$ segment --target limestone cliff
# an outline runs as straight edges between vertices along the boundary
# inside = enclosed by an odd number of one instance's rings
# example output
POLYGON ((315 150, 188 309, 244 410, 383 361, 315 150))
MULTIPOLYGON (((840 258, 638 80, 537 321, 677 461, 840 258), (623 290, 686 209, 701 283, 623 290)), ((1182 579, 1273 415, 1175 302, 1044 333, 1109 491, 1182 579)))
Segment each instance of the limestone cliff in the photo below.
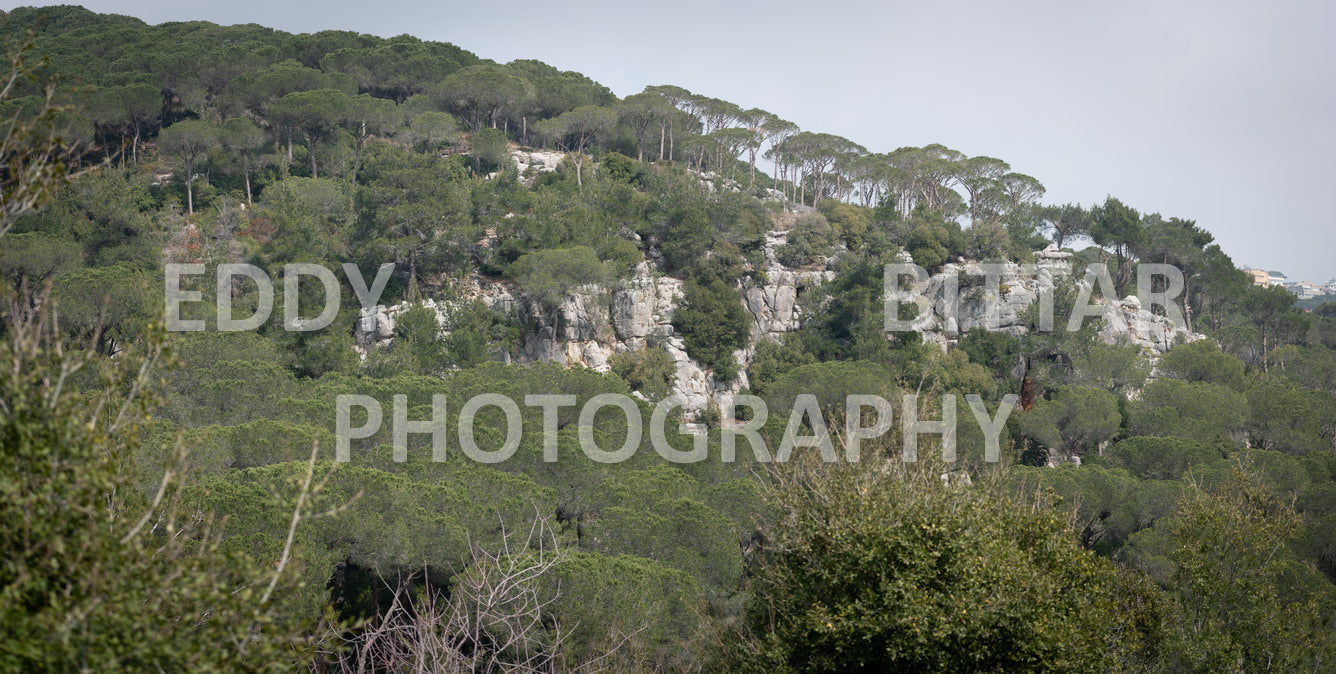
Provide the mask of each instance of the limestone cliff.
MULTIPOLYGON (((605 286, 579 286, 554 308, 525 297, 522 289, 506 281, 472 277, 462 293, 514 318, 526 329, 514 356, 520 362, 552 361, 606 371, 614 354, 645 349, 663 348, 677 365, 672 391, 685 397, 689 412, 705 410, 713 393, 734 392, 747 385, 745 373, 731 384, 722 383, 686 353, 681 336, 674 334, 671 320, 682 295, 682 280, 655 272, 648 262, 640 264, 633 277, 605 286)), ((768 232, 764 245, 764 273, 745 278, 738 287, 752 320, 749 345, 735 354, 744 369, 751 362, 756 344, 765 339, 775 339, 802 326, 804 315, 803 295, 835 277, 829 263, 816 269, 788 269, 776 259, 776 251, 787 242, 787 231, 768 232)), ((951 313, 946 290, 951 278, 976 278, 981 272, 980 262, 960 260, 948 264, 928 279, 923 295, 933 300, 932 310, 917 317, 912 327, 923 334, 925 340, 949 349, 963 333, 986 324, 988 289, 975 284, 959 288, 958 310, 951 313)), ((1045 289, 1072 280, 1071 254, 1051 248, 1035 253, 1036 263, 1030 268, 1007 262, 1000 277, 997 307, 999 328, 1017 335, 1027 330, 1020 318, 1045 289)), ((1168 350, 1176 342, 1201 338, 1142 308, 1134 296, 1110 304, 1099 336, 1108 342, 1139 345, 1152 355, 1168 350)), ((364 350, 393 340, 395 318, 411 305, 399 304, 365 311, 355 328, 359 347, 364 350)), ((427 300, 425 304, 437 312, 438 322, 445 326, 451 304, 427 300)), ((1056 317, 1055 325, 1062 330, 1066 316, 1056 317)))

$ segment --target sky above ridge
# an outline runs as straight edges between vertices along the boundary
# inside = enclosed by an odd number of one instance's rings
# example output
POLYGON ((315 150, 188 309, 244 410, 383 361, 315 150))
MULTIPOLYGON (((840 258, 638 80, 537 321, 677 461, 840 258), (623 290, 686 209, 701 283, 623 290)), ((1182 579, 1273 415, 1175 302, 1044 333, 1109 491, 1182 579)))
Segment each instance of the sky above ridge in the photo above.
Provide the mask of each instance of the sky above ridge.
POLYGON ((652 84, 669 84, 776 113, 808 130, 840 134, 877 152, 938 142, 970 155, 997 156, 1048 186, 1044 202, 1093 204, 1112 194, 1139 210, 1195 220, 1212 233, 1234 261, 1321 282, 1336 276, 1336 218, 1328 204, 1336 182, 1336 11, 1336 3, 1323 0, 1132 0, 1098 3, 1069 0, 831 2, 615 2, 515 0, 507 3, 388 0, 373 3, 231 0, 84 0, 90 10, 135 16, 151 23, 185 20, 259 24, 291 32, 338 29, 448 41, 498 63, 527 57, 588 75, 624 97, 652 84))

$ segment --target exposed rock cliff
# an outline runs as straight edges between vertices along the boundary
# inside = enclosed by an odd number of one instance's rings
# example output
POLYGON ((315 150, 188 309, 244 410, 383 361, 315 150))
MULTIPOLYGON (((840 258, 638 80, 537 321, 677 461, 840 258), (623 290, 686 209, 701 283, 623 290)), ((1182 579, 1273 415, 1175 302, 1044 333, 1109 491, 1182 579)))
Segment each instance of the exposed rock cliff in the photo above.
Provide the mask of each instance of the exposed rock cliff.
MULTIPOLYGON (((976 261, 959 260, 948 264, 928 279, 922 294, 932 301, 932 310, 917 317, 912 324, 913 329, 922 333, 925 340, 947 347, 955 344, 960 336, 975 328, 988 328, 988 309, 995 307, 995 328, 1018 336, 1028 331, 1022 315, 1040 299, 1041 293, 1054 290, 1056 286, 1072 280, 1074 271, 1079 273, 1078 287, 1088 287, 1082 270, 1073 270, 1071 254, 1051 246, 1035 252, 1035 264, 1001 263, 996 298, 990 302, 991 289, 982 285, 984 265, 976 261), (952 282, 956 285, 958 298, 953 312, 950 300, 952 282)), ((1176 343, 1194 341, 1204 337, 1143 308, 1136 296, 1130 296, 1110 303, 1096 297, 1092 302, 1106 306, 1099 333, 1100 338, 1111 344, 1132 344, 1157 354, 1167 351, 1176 343)), ((1069 316, 1058 315, 1054 317, 1054 330, 1064 330, 1069 316)), ((913 261, 906 254, 902 254, 901 261, 913 261)))
MULTIPOLYGON (((525 328, 517 354, 519 362, 552 361, 607 371, 612 355, 645 349, 663 348, 677 365, 672 390, 686 398, 688 411, 697 412, 706 409, 713 393, 734 392, 747 385, 745 372, 737 382, 722 383, 686 353, 683 342, 671 325, 673 313, 681 299, 683 281, 654 272, 648 263, 641 264, 632 278, 614 283, 611 287, 583 286, 576 289, 557 306, 550 308, 528 298, 508 282, 474 277, 463 294, 516 318, 525 328)), ((749 345, 735 354, 743 368, 750 364, 757 343, 798 329, 804 321, 802 295, 835 277, 831 269, 787 269, 775 259, 775 251, 787 241, 787 232, 775 231, 766 235, 764 280, 745 279, 740 288, 746 310, 753 316, 749 345)), ((923 295, 932 301, 932 310, 919 315, 911 325, 928 341, 949 349, 965 331, 988 325, 988 290, 978 284, 960 288, 958 307, 953 313, 948 303, 950 279, 979 278, 983 271, 979 262, 961 260, 950 264, 928 279, 923 295)), ((1016 335, 1026 331, 1021 315, 1037 301, 1042 291, 1072 278, 1070 254, 1051 248, 1037 252, 1034 266, 1007 263, 1001 268, 997 306, 998 328, 1016 335)), ((1166 351, 1176 342, 1201 338, 1142 308, 1135 296, 1111 303, 1099 334, 1106 342, 1136 344, 1156 353, 1166 351)), ((410 306, 401 304, 364 311, 356 330, 359 346, 364 349, 393 340, 395 318, 410 306)), ((443 327, 452 308, 449 302, 426 301, 443 327)), ((1056 316, 1055 329, 1064 329, 1066 316, 1056 316)))

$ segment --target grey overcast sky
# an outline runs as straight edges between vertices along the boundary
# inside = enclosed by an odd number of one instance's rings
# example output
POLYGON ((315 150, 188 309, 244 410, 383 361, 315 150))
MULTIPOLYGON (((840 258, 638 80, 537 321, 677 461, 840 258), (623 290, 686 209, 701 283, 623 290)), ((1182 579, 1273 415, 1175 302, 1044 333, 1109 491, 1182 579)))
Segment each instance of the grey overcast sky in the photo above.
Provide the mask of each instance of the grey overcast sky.
POLYGON ((679 0, 670 2, 514 1, 433 2, 404 0, 346 3, 299 0, 84 0, 89 9, 135 16, 151 23, 197 19, 225 23, 256 23, 292 32, 338 29, 448 41, 499 63, 527 57, 586 74, 624 96, 651 84, 669 83, 748 106, 768 109, 810 130, 841 134, 876 151, 939 142, 971 155, 996 156, 1045 183, 1049 202, 1095 203, 1112 194, 1140 210, 1193 219, 1211 232, 1235 261, 1321 282, 1336 276, 1336 219, 1330 205, 1336 183, 1336 3, 1329 0, 1037 0, 797 1, 742 2, 679 0))

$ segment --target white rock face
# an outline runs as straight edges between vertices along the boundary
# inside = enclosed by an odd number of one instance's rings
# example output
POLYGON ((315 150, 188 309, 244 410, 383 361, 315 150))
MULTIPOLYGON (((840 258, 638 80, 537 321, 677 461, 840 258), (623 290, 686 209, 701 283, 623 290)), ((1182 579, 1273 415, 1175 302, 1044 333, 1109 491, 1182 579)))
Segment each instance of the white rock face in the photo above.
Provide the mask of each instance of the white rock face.
POLYGON ((734 192, 738 192, 742 191, 742 187, 737 181, 712 171, 698 172, 689 168, 689 172, 697 176, 700 186, 704 189, 710 192, 723 191, 734 192))
MULTIPOLYGON (((715 393, 735 393, 747 384, 744 373, 738 381, 726 384, 715 379, 712 372, 690 357, 671 324, 674 312, 682 297, 683 280, 655 274, 647 263, 639 266, 633 278, 615 283, 611 289, 588 285, 576 289, 553 309, 526 298, 507 282, 471 278, 462 294, 519 319, 527 328, 518 350, 518 362, 553 361, 569 366, 581 365, 599 371, 610 370, 609 359, 615 354, 661 347, 676 364, 672 392, 686 398, 685 411, 692 416, 706 409, 715 393)), ((747 281, 740 289, 752 320, 750 345, 734 353, 744 368, 749 364, 760 339, 776 339, 783 333, 799 329, 803 317, 799 297, 805 291, 831 279, 835 272, 827 270, 788 270, 775 260, 775 248, 786 243, 784 232, 770 232, 765 247, 767 266, 764 282, 747 281)), ((364 312, 356 327, 358 345, 365 347, 392 342, 396 317, 412 305, 404 303, 364 312)), ((423 303, 434 310, 443 329, 453 308, 452 303, 428 300, 423 303)))
POLYGON ((1184 326, 1176 325, 1167 319, 1142 308, 1140 301, 1133 295, 1113 303, 1107 307, 1103 325, 1098 333, 1101 339, 1109 343, 1128 343, 1150 349, 1159 354, 1167 351, 1179 342, 1190 342, 1205 338, 1204 335, 1190 332, 1184 326))
MULTIPOLYGON (((672 329, 672 316, 681 299, 683 280, 653 273, 649 263, 642 263, 633 278, 616 282, 612 287, 584 286, 576 289, 556 307, 547 307, 527 298, 508 282, 471 278, 461 294, 518 319, 527 328, 517 352, 518 362, 552 361, 607 372, 612 355, 647 349, 664 349, 676 366, 671 392, 686 398, 685 412, 692 417, 706 409, 715 395, 735 393, 748 384, 744 371, 738 380, 725 385, 686 353, 683 339, 672 329)), ((786 231, 772 231, 765 236, 763 280, 744 279, 739 289, 752 322, 748 346, 734 353, 744 370, 751 363, 757 343, 800 329, 805 318, 801 296, 835 277, 830 269, 788 269, 778 262, 774 252, 787 241, 786 231)), ((989 324, 989 291, 981 282, 983 269, 980 262, 962 261, 947 264, 928 280, 924 293, 932 302, 932 310, 919 315, 912 325, 927 341, 949 349, 963 333, 989 324), (953 311, 947 299, 953 276, 960 284, 958 308, 953 311)), ((998 329, 1018 335, 1028 330, 1021 317, 1043 292, 1071 278, 1071 254, 1051 248, 1037 252, 1034 266, 1005 263, 1000 270, 994 317, 998 329)), ((1177 341, 1191 341, 1202 338, 1142 308, 1134 296, 1110 304, 1098 336, 1110 343, 1127 343, 1144 347, 1152 357, 1169 349, 1177 341)), ((364 310, 356 326, 358 346, 363 349, 392 341, 396 317, 411 306, 406 304, 364 310)), ((444 330, 452 303, 427 300, 444 330)), ((1055 329, 1065 329, 1067 316, 1055 316, 1055 329)), ((899 261, 913 261, 907 253, 902 253, 899 261)))
MULTIPOLYGON (((987 287, 983 263, 965 260, 945 264, 940 271, 929 278, 922 294, 932 301, 931 311, 920 314, 912 323, 912 329, 922 333, 924 340, 946 348, 955 344, 960 336, 976 328, 995 329, 1019 336, 1029 330, 1022 316, 1040 297, 1073 277, 1071 254, 1051 246, 1035 253, 1035 265, 1023 265, 1011 262, 1000 263, 997 289, 987 287), (950 300, 954 286, 958 299, 953 308, 950 300)), ((1135 295, 1111 303, 1097 298, 1091 302, 1107 305, 1098 336, 1109 344, 1129 344, 1148 349, 1154 356, 1166 352, 1176 343, 1194 341, 1205 337, 1143 308, 1135 295)), ((1054 330, 1065 330, 1069 316, 1054 315, 1054 330)), ((906 253, 901 253, 899 262, 913 261, 906 253)), ((1079 288, 1088 286, 1082 277, 1077 283, 1079 288)))
POLYGON ((540 173, 556 172, 566 154, 561 152, 538 150, 528 151, 516 149, 511 151, 510 156, 522 177, 531 168, 540 173))

